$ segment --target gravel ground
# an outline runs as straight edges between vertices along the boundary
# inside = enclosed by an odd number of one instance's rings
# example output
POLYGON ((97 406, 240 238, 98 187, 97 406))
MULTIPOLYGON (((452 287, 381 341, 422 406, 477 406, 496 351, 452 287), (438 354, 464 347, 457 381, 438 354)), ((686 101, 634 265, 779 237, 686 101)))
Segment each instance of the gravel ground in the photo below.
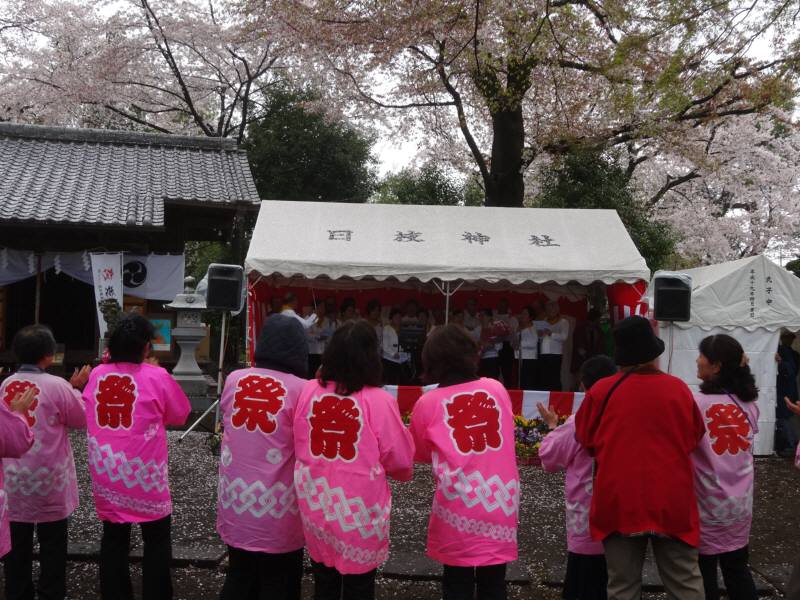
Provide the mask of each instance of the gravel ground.
MULTIPOLYGON (((560 598, 560 591, 540 585, 546 573, 563 564, 566 551, 564 529, 563 476, 546 474, 538 467, 524 466, 520 468, 522 483, 522 502, 519 535, 520 559, 531 578, 531 586, 509 586, 510 600, 537 598, 545 600, 560 598)), ((769 573, 788 565, 800 548, 797 533, 800 529, 800 512, 795 509, 795 502, 800 496, 800 474, 793 469, 791 461, 772 458, 756 460, 755 516, 751 541, 751 562, 757 572, 769 573)), ((170 432, 170 472, 174 507, 173 524, 173 540, 176 545, 200 548, 221 543, 215 532, 215 507, 217 460, 207 448, 207 434, 193 433, 182 443, 177 443, 178 432, 170 432)), ((424 553, 427 521, 433 492, 433 481, 429 466, 418 466, 413 483, 393 484, 392 551, 424 553)), ((99 542, 101 528, 93 510, 86 464, 85 434, 73 433, 73 442, 81 492, 81 506, 71 519, 70 536, 72 542, 99 542)), ((195 600, 216 597, 224 579, 224 564, 216 569, 176 568, 173 572, 176 599, 195 600)), ((440 598, 438 582, 408 582, 379 577, 377 599, 434 600, 440 598)), ((99 597, 97 585, 97 565, 93 563, 70 563, 68 581, 69 598, 76 600, 91 600, 99 597)), ((304 598, 311 599, 312 580, 307 576, 304 582, 304 598)), ((138 588, 140 573, 138 565, 132 565, 134 584, 138 588)), ((0 589, 0 600, 5 598, 0 589)))

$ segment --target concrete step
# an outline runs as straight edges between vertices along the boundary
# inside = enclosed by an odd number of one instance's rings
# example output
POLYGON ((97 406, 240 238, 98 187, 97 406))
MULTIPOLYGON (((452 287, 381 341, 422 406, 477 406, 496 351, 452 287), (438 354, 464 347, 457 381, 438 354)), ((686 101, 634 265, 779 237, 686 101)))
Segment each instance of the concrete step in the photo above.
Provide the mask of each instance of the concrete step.
MULTIPOLYGON (((382 568, 382 575, 387 578, 416 581, 429 581, 440 580, 442 576, 442 565, 423 554, 392 551, 387 561, 382 568)), ((524 566, 516 560, 508 565, 506 575, 507 583, 515 585, 530 585, 530 579, 524 566)))
MULTIPOLYGON (((650 592, 664 592, 663 584, 658 573, 657 567, 654 560, 648 554, 643 571, 643 591, 650 592)), ((542 583, 549 587, 562 588, 565 575, 565 566, 561 565, 557 567, 552 567, 546 571, 542 583)), ((771 597, 774 593, 774 587, 758 573, 753 571, 753 576, 758 595, 764 597, 771 597)), ((718 578, 720 590, 725 593, 725 587, 721 572, 718 572, 718 578)))
MULTIPOLYGON (((184 567, 191 566, 203 568, 215 568, 220 564, 227 554, 226 546, 219 544, 210 544, 203 546, 192 546, 177 544, 173 544, 173 554, 171 567, 184 567)), ((100 542, 85 543, 81 542, 70 542, 68 546, 67 559, 74 562, 98 562, 100 554, 100 542)), ((130 561, 136 563, 142 560, 143 546, 139 544, 132 546, 129 556, 130 561)), ((38 549, 34 554, 34 558, 38 558, 38 549)))

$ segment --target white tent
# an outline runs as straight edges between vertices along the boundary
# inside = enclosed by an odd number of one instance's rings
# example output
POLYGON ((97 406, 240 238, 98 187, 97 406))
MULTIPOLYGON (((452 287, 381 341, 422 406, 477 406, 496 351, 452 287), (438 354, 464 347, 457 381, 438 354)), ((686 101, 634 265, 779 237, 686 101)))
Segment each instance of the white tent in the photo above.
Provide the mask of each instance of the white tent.
POLYGON ((773 449, 775 418, 777 365, 775 359, 781 329, 800 330, 800 279, 763 256, 757 256, 685 271, 692 279, 691 318, 689 322, 672 324, 660 323, 661 336, 667 344, 667 351, 662 363, 672 373, 682 378, 694 389, 700 384, 695 373, 699 342, 706 336, 725 332, 740 341, 747 354, 760 391, 758 402, 761 413, 754 451, 758 455, 771 454, 773 449))
POLYGON ((418 281, 508 283, 516 286, 554 282, 558 284, 580 284, 630 282, 649 279, 649 270, 614 210, 601 210, 462 207, 263 201, 245 264, 247 272, 268 276, 365 280, 418 281))
MULTIPOLYGON (((447 310, 452 293, 472 289, 542 293, 553 300, 564 296, 572 300, 585 298, 591 284, 635 283, 649 280, 649 270, 615 211, 605 210, 505 208, 263 201, 245 263, 251 286, 331 288, 411 288, 443 293, 447 310)), ((250 309, 250 340, 259 325, 258 310, 250 309)), ((570 379, 569 360, 562 364, 562 382, 570 379)), ((571 339, 565 347, 565 356, 571 356, 571 339)))

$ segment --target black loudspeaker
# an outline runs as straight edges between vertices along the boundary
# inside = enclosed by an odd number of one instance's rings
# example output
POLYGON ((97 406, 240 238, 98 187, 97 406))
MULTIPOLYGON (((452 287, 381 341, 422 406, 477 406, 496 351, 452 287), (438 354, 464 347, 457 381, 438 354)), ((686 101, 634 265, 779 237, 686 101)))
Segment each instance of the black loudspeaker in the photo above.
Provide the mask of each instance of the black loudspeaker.
POLYGON ((229 311, 237 311, 241 309, 243 286, 244 280, 242 267, 238 265, 217 264, 215 263, 208 266, 207 277, 208 283, 206 297, 206 306, 210 309, 229 311))
POLYGON ((654 319, 658 321, 685 322, 690 320, 691 300, 691 278, 685 274, 673 273, 657 274, 653 278, 653 301, 654 319))

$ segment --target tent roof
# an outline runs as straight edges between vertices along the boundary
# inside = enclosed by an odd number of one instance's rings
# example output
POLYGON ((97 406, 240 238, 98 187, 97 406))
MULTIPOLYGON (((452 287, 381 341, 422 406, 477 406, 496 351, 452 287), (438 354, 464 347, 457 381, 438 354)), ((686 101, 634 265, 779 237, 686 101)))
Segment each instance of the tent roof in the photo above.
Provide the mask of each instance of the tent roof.
POLYGON ((391 277, 400 281, 419 280, 506 282, 513 284, 555 282, 560 284, 648 280, 649 270, 614 210, 504 208, 263 201, 245 264, 247 271, 267 276, 273 275, 384 280, 391 277))
POLYGON ((719 327, 730 329, 741 327, 749 331, 761 328, 773 331, 782 328, 800 330, 800 279, 762 255, 734 261, 692 269, 685 271, 692 279, 691 318, 689 322, 676 324, 683 328, 698 326, 704 329, 719 327))

